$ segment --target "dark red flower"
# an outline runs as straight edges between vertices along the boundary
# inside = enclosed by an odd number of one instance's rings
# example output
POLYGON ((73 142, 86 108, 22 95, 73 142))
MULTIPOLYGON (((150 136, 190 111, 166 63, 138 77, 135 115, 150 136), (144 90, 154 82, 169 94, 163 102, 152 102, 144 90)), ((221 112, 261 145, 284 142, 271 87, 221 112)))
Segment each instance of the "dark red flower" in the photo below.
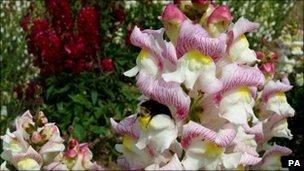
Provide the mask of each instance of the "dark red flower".
POLYGON ((45 0, 45 3, 48 10, 52 15, 52 21, 53 27, 57 33, 57 34, 61 34, 67 31, 68 31, 72 30, 73 26, 73 21, 71 8, 67 0, 45 0))
POLYGON ((20 24, 23 29, 25 32, 29 32, 30 29, 29 26, 31 20, 31 16, 28 14, 26 15, 24 15, 21 20, 20 24))
POLYGON ((114 70, 114 64, 112 59, 110 58, 103 58, 100 62, 101 69, 106 72, 110 72, 114 70))
POLYGON ((77 27, 78 35, 82 38, 83 38, 86 45, 86 52, 90 55, 95 55, 96 52, 99 48, 99 21, 97 12, 95 8, 90 6, 85 6, 87 7, 83 7, 78 13, 77 18, 77 27))
POLYGON ((64 64, 65 68, 70 69, 72 69, 74 66, 75 65, 73 61, 69 59, 65 61, 65 66, 64 64))
POLYGON ((118 8, 114 10, 114 14, 117 21, 122 22, 125 20, 125 12, 123 7, 121 6, 118 7, 118 8))
POLYGON ((59 60, 61 57, 61 41, 60 39, 55 32, 56 31, 51 30, 47 30, 36 36, 34 40, 35 46, 36 46, 38 50, 40 55, 44 61, 49 62, 59 60))
POLYGON ((70 39, 69 43, 67 43, 64 47, 64 51, 68 58, 71 59, 76 59, 81 58, 84 54, 85 49, 85 45, 83 40, 82 38, 77 36, 72 36, 74 37, 70 39))
POLYGON ((76 62, 74 69, 73 67, 73 72, 76 74, 78 74, 84 71, 85 69, 85 60, 83 59, 81 59, 77 61, 77 64, 76 62))
POLYGON ((132 45, 130 38, 130 36, 132 32, 131 28, 130 30, 129 28, 127 31, 127 34, 125 38, 125 44, 128 45, 132 45))
POLYGON ((36 19, 33 21, 33 25, 31 29, 31 38, 33 38, 39 34, 40 33, 46 30, 48 30, 49 26, 49 24, 48 20, 44 19, 43 19, 37 18, 39 19, 36 19))
POLYGON ((17 95, 17 98, 20 99, 22 99, 23 95, 23 93, 22 86, 20 85, 15 86, 13 89, 13 93, 14 91, 17 95))

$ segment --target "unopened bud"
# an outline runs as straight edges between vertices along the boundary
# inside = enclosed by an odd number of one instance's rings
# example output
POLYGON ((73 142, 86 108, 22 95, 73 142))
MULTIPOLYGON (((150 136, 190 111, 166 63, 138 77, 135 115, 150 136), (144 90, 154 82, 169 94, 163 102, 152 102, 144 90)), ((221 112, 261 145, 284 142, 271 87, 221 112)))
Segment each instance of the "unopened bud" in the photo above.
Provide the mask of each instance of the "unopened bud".
POLYGON ((22 126, 25 131, 29 134, 33 133, 35 130, 33 125, 27 122, 25 124, 24 122, 22 126))
POLYGON ((33 132, 32 136, 31 137, 31 141, 36 144, 42 141, 42 138, 40 134, 38 133, 40 132, 35 132, 37 131, 33 132))

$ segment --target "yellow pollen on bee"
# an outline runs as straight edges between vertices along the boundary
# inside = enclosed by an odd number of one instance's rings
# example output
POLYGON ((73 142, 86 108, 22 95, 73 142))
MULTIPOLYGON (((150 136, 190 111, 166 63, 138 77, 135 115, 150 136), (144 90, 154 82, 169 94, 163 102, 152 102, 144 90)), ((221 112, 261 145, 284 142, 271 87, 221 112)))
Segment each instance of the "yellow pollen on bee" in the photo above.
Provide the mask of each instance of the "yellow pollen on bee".
POLYGON ((133 138, 128 135, 124 135, 123 138, 123 146, 127 149, 131 151, 132 149, 133 138))
POLYGON ((147 58, 148 58, 149 54, 145 49, 142 49, 139 54, 138 57, 138 59, 143 60, 147 58))
POLYGON ((224 151, 225 150, 214 143, 210 142, 204 142, 205 150, 205 154, 211 157, 215 157, 221 155, 224 151))
POLYGON ((205 55, 201 53, 197 50, 193 50, 189 51, 187 55, 189 60, 195 60, 201 63, 202 64, 210 64, 212 62, 212 58, 209 56, 205 55))
POLYGON ((147 130, 149 122, 151 118, 151 116, 149 115, 142 115, 144 116, 139 116, 138 119, 138 121, 142 129, 143 130, 147 130))

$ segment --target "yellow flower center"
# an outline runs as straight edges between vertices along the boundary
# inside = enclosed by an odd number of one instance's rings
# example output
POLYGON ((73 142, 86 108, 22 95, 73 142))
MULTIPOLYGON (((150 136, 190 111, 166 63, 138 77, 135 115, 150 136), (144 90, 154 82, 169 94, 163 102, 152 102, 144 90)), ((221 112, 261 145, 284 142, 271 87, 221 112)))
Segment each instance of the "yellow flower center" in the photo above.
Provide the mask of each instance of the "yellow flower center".
POLYGON ((195 60, 195 61, 200 63, 206 65, 210 64, 212 62, 212 58, 209 56, 205 55, 201 53, 197 50, 192 50, 190 51, 189 51, 187 55, 189 60, 195 60))
POLYGON ((245 170, 245 166, 241 165, 237 165, 239 166, 235 169, 238 170, 244 171, 245 170))
POLYGON ((248 87, 240 87, 238 92, 241 97, 241 99, 243 99, 245 101, 249 102, 250 101, 250 97, 251 95, 250 91, 248 87))
POLYGON ((286 97, 284 92, 277 92, 276 95, 279 101, 282 102, 286 101, 286 97))
POLYGON ((239 41, 246 44, 247 45, 248 44, 249 46, 249 43, 245 35, 243 34, 239 37, 239 41))
POLYGON ((16 152, 20 152, 22 149, 20 145, 19 145, 17 140, 13 139, 10 144, 10 147, 12 151, 16 152))
POLYGON ((18 162, 17 164, 18 170, 28 170, 39 169, 36 167, 39 167, 38 163, 34 160, 30 158, 25 158, 27 159, 24 159, 18 162))
POLYGON ((138 59, 143 60, 147 58, 148 58, 149 54, 145 49, 142 49, 139 54, 138 57, 138 59))
POLYGON ((218 146, 214 143, 210 142, 204 142, 205 150, 205 152, 206 156, 213 157, 211 158, 219 156, 220 155, 224 152, 224 149, 218 146))
POLYGON ((123 146, 126 147, 124 148, 129 150, 132 151, 133 138, 132 137, 128 135, 124 135, 123 138, 123 146))

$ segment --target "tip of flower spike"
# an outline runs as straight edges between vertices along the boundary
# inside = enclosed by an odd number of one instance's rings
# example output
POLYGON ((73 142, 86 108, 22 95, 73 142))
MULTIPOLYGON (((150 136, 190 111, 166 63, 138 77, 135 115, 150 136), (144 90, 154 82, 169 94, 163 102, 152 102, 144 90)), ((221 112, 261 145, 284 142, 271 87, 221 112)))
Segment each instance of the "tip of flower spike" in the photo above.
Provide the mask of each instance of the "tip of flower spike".
POLYGON ((233 18, 230 12, 230 10, 228 6, 224 5, 217 7, 211 14, 208 18, 207 20, 207 24, 216 23, 221 21, 225 21, 228 25, 230 21, 231 22, 233 18))
POLYGON ((166 21, 171 22, 180 23, 186 19, 185 15, 173 4, 171 3, 167 5, 164 10, 162 14, 162 18, 161 16, 162 21, 166 21))

